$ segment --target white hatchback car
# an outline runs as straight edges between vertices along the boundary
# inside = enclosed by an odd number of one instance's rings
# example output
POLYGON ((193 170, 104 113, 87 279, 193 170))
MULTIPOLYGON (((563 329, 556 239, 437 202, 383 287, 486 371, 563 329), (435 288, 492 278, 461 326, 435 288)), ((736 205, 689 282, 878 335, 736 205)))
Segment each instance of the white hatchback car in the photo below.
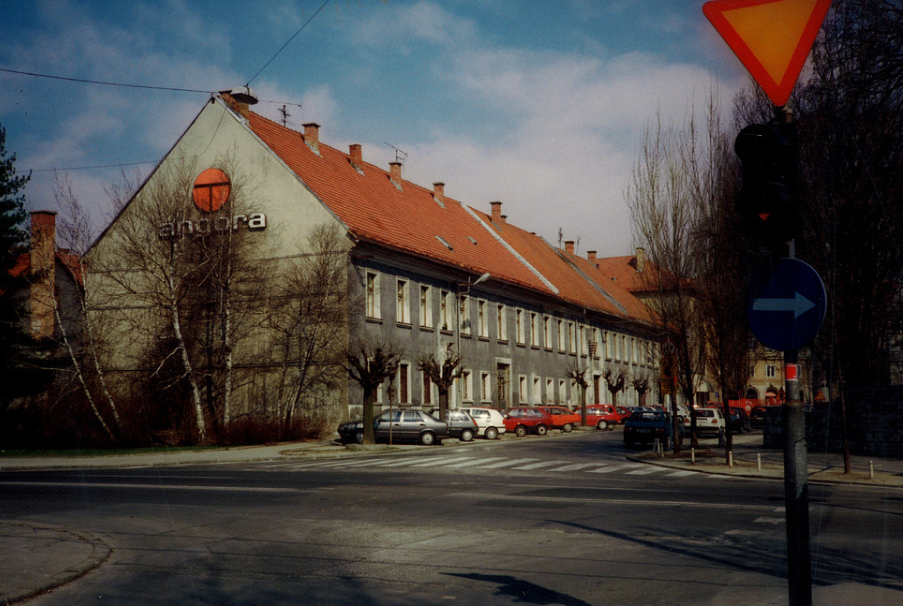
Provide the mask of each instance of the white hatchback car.
MULTIPOLYGON (((704 433, 713 433, 717 435, 724 431, 726 424, 721 410, 714 408, 700 408, 695 410, 697 433, 700 435, 704 433)), ((688 416, 683 419, 685 433, 689 432, 691 428, 691 417, 688 416)))
POLYGON ((476 422, 478 426, 478 430, 477 435, 488 439, 495 439, 505 433, 504 416, 500 411, 494 408, 476 407, 469 407, 460 409, 468 413, 476 422))

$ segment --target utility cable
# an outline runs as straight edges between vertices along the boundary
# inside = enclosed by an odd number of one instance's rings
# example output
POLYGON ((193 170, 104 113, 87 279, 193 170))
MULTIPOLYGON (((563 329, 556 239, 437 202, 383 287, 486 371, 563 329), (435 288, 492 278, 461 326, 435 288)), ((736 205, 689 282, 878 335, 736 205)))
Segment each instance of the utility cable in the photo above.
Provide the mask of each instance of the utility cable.
POLYGON ((332 0, 325 0, 321 6, 314 13, 280 48, 247 82, 248 85, 257 78, 258 75, 272 63, 276 58, 305 28, 326 6, 332 0))

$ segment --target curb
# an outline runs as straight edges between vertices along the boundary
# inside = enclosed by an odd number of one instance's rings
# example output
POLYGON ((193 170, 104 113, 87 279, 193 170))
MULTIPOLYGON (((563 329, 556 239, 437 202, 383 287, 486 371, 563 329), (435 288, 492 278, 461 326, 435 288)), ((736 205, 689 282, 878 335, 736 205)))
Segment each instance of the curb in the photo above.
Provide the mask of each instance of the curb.
MULTIPOLYGON (((42 578, 37 582, 24 583, 33 586, 24 588, 14 588, 7 593, 0 594, 0 603, 11 604, 29 599, 81 578, 99 567, 108 560, 113 551, 111 547, 99 538, 88 533, 76 532, 65 528, 43 524, 31 524, 14 521, 0 521, 0 532, 9 529, 7 534, 17 536, 24 540, 31 539, 42 542, 57 542, 61 544, 77 542, 90 546, 90 553, 83 559, 67 566, 62 570, 42 578)), ((35 570, 44 570, 45 554, 41 556, 43 564, 36 562, 25 574, 35 570)), ((27 558, 34 550, 18 551, 27 558)), ((66 547, 66 552, 71 553, 71 547, 66 547)))

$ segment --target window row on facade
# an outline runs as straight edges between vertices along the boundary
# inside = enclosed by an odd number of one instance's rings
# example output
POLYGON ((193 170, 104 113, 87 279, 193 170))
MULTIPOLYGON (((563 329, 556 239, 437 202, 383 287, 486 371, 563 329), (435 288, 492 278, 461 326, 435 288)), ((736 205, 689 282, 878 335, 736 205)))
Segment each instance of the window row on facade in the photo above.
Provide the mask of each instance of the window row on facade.
POLYGON ((415 326, 427 330, 439 329, 449 334, 488 340, 494 337, 500 343, 509 343, 509 324, 513 320, 514 343, 519 346, 584 356, 652 368, 654 355, 652 342, 638 337, 620 334, 545 313, 495 302, 385 274, 368 270, 366 274, 366 296, 365 313, 368 320, 381 321, 385 319, 381 306, 381 282, 394 280, 395 298, 395 322, 400 325, 415 326))

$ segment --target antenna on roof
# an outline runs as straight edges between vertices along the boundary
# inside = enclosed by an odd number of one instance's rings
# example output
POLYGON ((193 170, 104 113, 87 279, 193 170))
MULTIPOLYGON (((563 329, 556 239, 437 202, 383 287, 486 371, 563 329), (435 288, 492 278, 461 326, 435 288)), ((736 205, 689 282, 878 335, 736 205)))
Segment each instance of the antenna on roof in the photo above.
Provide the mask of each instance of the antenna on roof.
POLYGON ((408 154, 404 151, 397 147, 387 142, 385 144, 394 149, 396 154, 396 160, 394 161, 404 164, 407 158, 408 154))
POLYGON ((561 227, 559 227, 558 234, 558 247, 560 248, 562 247, 563 237, 563 231, 561 227))
POLYGON ((287 127, 288 119, 291 115, 287 109, 286 104, 283 104, 278 110, 281 115, 282 119, 282 123, 283 127, 287 127))

